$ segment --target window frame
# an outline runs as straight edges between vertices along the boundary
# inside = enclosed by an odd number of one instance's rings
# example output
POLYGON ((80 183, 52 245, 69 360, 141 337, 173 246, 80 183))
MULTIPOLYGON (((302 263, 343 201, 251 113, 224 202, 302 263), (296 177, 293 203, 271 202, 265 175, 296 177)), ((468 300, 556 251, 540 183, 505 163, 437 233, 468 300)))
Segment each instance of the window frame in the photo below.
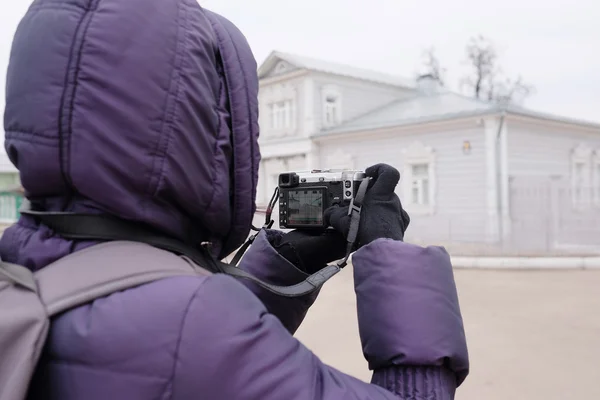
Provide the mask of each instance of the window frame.
MULTIPOLYGON (((410 146, 402 151, 403 159, 403 171, 402 175, 403 185, 403 196, 402 200, 403 204, 409 213, 420 215, 430 215, 435 213, 436 207, 436 194, 437 190, 436 177, 436 155, 434 149, 419 142, 413 142, 410 146), (414 166, 427 165, 427 170, 428 204, 418 203, 414 202, 413 194, 415 179, 413 171, 414 166)), ((419 197, 422 197, 424 192, 422 185, 424 177, 421 177, 419 192, 419 197)))
POLYGON ((593 196, 592 181, 592 149, 581 142, 577 147, 572 150, 570 165, 570 174, 571 200, 572 206, 576 209, 583 209, 590 205, 593 196), (576 179, 578 165, 582 165, 581 173, 582 172, 581 179, 576 179), (583 193, 580 195, 577 193, 583 193))
POLYGON ((327 86, 323 88, 322 95, 321 103, 322 109, 322 123, 325 128, 331 128, 337 126, 341 124, 343 120, 342 115, 342 98, 340 90, 335 87, 331 86, 327 86), (330 122, 328 117, 331 113, 332 109, 334 112, 334 120, 330 122), (336 100, 332 107, 331 103, 327 100, 333 96, 336 100))
POLYGON ((278 132, 295 129, 295 124, 296 120, 295 115, 295 107, 293 99, 283 99, 285 100, 275 101, 269 104, 269 124, 271 131, 278 132))
POLYGON ((410 183, 411 187, 410 202, 414 205, 420 207, 428 207, 431 201, 430 190, 431 190, 430 183, 429 171, 430 167, 430 163, 412 163, 408 165, 410 169, 411 181, 410 183), (423 165, 426 169, 426 174, 421 175, 415 173, 415 168, 423 165), (424 202, 425 193, 427 193, 427 202, 424 202), (417 191, 417 199, 415 202, 415 188, 417 191), (427 190, 424 189, 427 187, 427 190))

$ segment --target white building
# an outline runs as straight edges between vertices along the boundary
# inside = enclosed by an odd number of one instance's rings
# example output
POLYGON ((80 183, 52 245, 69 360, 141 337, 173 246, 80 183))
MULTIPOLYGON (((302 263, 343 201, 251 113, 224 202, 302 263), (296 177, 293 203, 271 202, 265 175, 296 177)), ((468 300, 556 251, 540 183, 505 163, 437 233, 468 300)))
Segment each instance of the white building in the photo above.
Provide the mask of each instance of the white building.
POLYGON ((388 75, 274 51, 259 68, 260 88, 261 164, 257 203, 264 205, 274 192, 279 172, 323 168, 345 168, 362 169, 380 162, 391 164, 402 172, 398 192, 413 220, 407 234, 411 241, 443 244, 463 252, 549 253, 569 250, 588 252, 600 248, 600 125, 531 111, 521 107, 493 105, 442 90, 428 76, 412 81, 388 75))
POLYGON ((0 232, 4 229, 6 225, 9 225, 16 221, 18 217, 18 209, 20 208, 22 196, 19 194, 20 180, 19 175, 17 170, 10 161, 5 153, 3 151, 0 155, 0 232))

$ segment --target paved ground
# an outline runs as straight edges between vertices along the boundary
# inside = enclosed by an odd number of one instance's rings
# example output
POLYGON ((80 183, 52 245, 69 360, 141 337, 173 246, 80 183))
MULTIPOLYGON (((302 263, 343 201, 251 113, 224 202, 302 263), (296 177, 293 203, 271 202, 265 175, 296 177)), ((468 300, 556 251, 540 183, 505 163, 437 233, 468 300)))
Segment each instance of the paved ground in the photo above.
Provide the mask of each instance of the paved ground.
MULTIPOLYGON (((491 271, 457 270, 455 274, 465 322, 471 361, 471 373, 464 385, 459 388, 456 398, 467 400, 517 400, 600 399, 600 271, 491 271)), ((345 372, 364 380, 371 379, 361 352, 356 320, 351 270, 346 270, 330 282, 311 311, 297 336, 327 363, 345 372)))

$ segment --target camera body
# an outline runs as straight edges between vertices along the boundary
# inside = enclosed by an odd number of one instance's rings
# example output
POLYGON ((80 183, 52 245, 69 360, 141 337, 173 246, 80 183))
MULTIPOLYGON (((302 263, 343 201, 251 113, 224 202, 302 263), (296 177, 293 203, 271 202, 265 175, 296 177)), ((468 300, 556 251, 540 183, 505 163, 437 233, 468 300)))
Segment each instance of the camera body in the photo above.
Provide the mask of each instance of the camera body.
POLYGON ((356 194, 361 183, 365 176, 364 171, 344 170, 334 170, 315 170, 304 172, 289 172, 280 174, 278 183, 279 191, 279 226, 283 229, 326 229, 323 216, 326 209, 336 204, 348 206, 356 194))

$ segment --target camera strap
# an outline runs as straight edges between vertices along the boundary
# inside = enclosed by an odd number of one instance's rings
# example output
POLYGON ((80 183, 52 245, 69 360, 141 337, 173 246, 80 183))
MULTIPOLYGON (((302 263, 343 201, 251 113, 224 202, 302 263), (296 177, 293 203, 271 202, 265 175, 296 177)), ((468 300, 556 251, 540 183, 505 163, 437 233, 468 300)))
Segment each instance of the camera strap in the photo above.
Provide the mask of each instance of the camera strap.
MULTIPOLYGON (((61 212, 54 212, 34 211, 28 201, 24 201, 20 213, 35 218, 65 238, 73 240, 118 241, 131 241, 144 243, 188 258, 198 265, 214 273, 223 273, 237 278, 250 280, 261 287, 278 295, 286 297, 300 297, 311 293, 317 290, 329 279, 336 274, 345 266, 354 246, 357 234, 362 202, 369 182, 366 178, 361 184, 357 194, 350 207, 351 222, 348 237, 347 253, 345 259, 334 265, 329 265, 308 277, 303 281, 293 286, 280 286, 267 283, 234 265, 225 263, 213 257, 206 247, 202 246, 198 247, 192 246, 174 238, 168 237, 140 224, 119 219, 110 216, 61 212)), ((248 245, 242 248, 247 249, 248 245)))
POLYGON ((274 222, 271 218, 272 212, 278 200, 279 196, 279 188, 277 187, 274 192, 268 204, 266 211, 265 222, 261 229, 255 229, 253 225, 253 229, 257 231, 257 233, 251 236, 240 248, 236 253, 234 257, 231 262, 232 266, 237 266, 237 265, 249 247, 254 241, 262 229, 266 229, 270 229, 274 222))
POLYGON ((347 214, 350 216, 350 224, 347 236, 347 249, 345 258, 336 265, 340 268, 345 267, 350 256, 354 248, 358 234, 360 220, 360 216, 363 204, 363 201, 369 184, 370 178, 364 178, 362 181, 356 194, 352 200, 347 214))

